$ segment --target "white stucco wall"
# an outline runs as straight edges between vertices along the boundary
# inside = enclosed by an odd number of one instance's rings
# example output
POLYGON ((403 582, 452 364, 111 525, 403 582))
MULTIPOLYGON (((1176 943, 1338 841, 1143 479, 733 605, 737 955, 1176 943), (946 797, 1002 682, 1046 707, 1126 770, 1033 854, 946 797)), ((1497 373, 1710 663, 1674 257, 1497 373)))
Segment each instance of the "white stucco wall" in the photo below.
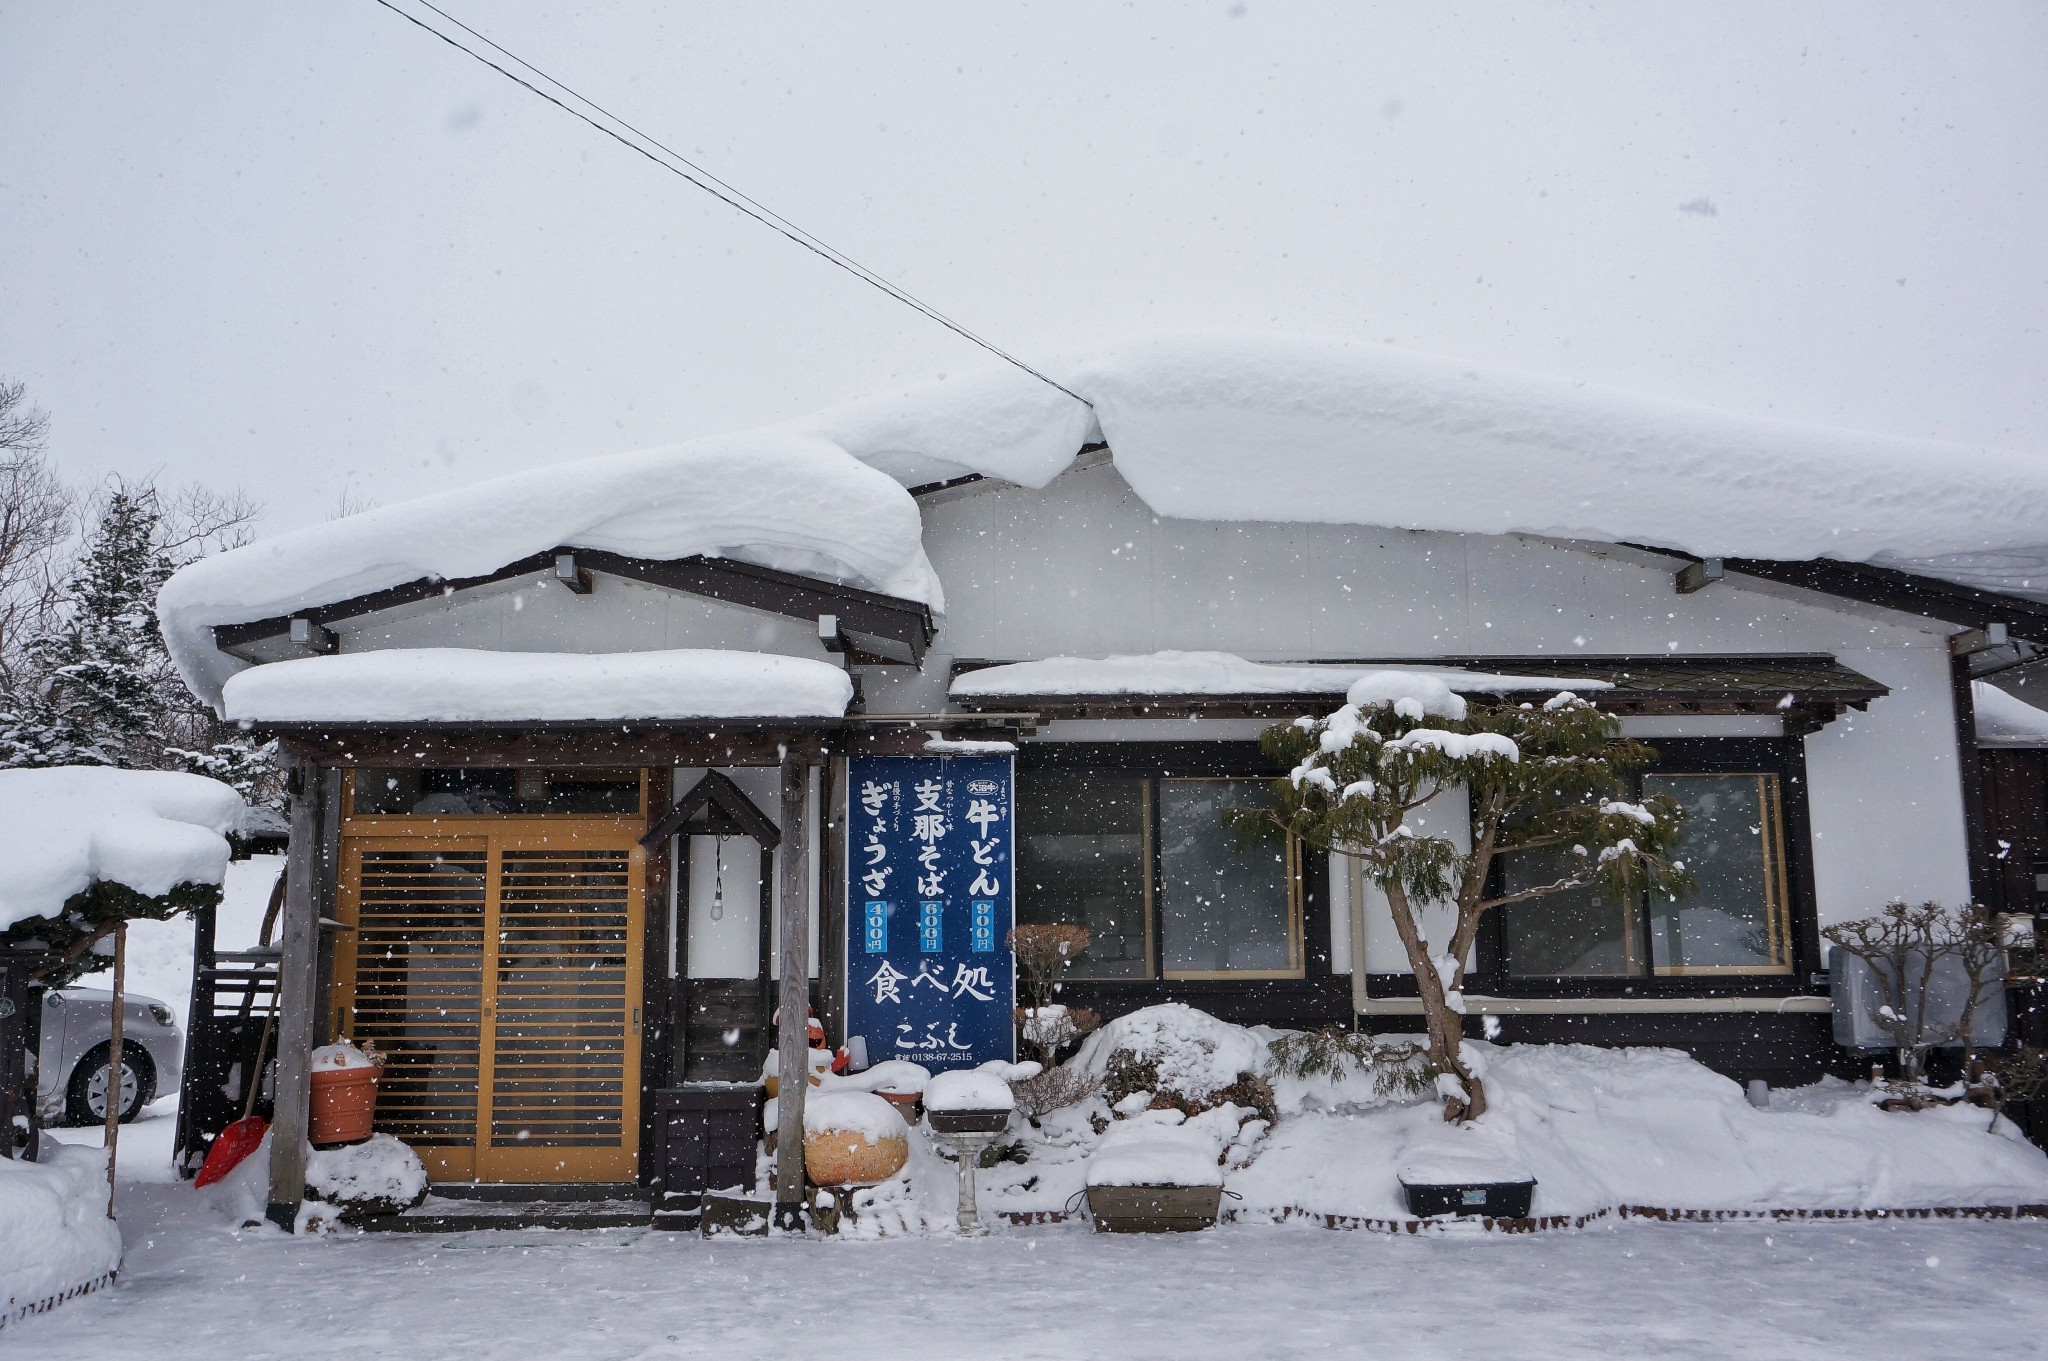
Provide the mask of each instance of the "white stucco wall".
MULTIPOLYGON (((670 963, 670 977, 685 972, 692 978, 758 978, 761 856, 751 838, 725 838, 724 914, 715 922, 710 915, 714 889, 713 864, 714 837, 692 837, 689 884, 672 877, 670 911, 687 914, 688 935, 685 946, 670 963)), ((779 818, 779 772, 773 767, 730 767, 723 770, 771 821, 779 818)), ((818 974, 819 848, 813 843, 809 864, 808 908, 811 976, 818 974)), ((699 769, 676 770, 673 797, 680 798, 703 777, 699 769)), ((771 917, 770 977, 779 977, 780 921, 771 917)), ((814 770, 807 792, 807 815, 816 829, 820 780, 814 770)), ((770 894, 771 904, 780 902, 778 885, 770 894)), ((768 873, 775 873, 771 855, 768 873)))
MULTIPOLYGON (((870 708, 925 711, 939 704, 950 662, 1207 648, 1268 659, 1408 657, 1827 653, 1890 687, 1892 694, 1806 738, 1813 869, 1820 924, 1868 914, 1892 896, 1966 900, 1969 880, 1944 624, 1738 577, 1688 596, 1676 594, 1670 560, 1628 549, 1515 536, 1460 536, 1320 525, 1198 523, 1154 517, 1107 463, 1069 473, 1042 491, 986 485, 941 495, 926 506, 928 550, 948 589, 949 611, 924 673, 869 674, 870 708)), ((1261 725, 1242 721, 1154 722, 1055 722, 1040 734, 1047 740, 1244 740, 1261 725)), ((1645 738, 1761 736, 1783 730, 1774 717, 1630 718, 1625 730, 1645 738)), ((1367 954, 1374 972, 1406 969, 1382 896, 1367 891, 1367 954)), ((1333 875, 1332 961, 1340 973, 1350 968, 1342 865, 1333 875)))

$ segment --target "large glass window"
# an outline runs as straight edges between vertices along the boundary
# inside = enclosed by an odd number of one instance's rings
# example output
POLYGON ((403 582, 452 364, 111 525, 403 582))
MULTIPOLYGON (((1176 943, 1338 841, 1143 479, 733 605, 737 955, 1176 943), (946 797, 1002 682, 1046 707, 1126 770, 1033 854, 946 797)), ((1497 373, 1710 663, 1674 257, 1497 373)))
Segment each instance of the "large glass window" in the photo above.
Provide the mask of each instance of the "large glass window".
POLYGON ((1019 922, 1081 924, 1091 930, 1091 947, 1072 969, 1075 978, 1126 979, 1225 977, 1299 977, 1302 973, 1301 901, 1296 859, 1281 837, 1247 842, 1226 820, 1232 810, 1262 805, 1270 797, 1264 780, 1235 778, 1181 778, 1027 770, 1018 776, 1017 905, 1019 922))
MULTIPOLYGON (((1776 773, 1659 771, 1639 777, 1636 795, 1670 794, 1687 812, 1677 856, 1695 879, 1696 889, 1687 896, 1637 895, 1623 902, 1585 888, 1501 907, 1501 936, 1507 971, 1514 977, 1614 977, 1788 973, 1792 970, 1782 806, 1776 773)), ((1503 860, 1503 882, 1510 893, 1560 879, 1571 870, 1568 848, 1510 856, 1503 860)))

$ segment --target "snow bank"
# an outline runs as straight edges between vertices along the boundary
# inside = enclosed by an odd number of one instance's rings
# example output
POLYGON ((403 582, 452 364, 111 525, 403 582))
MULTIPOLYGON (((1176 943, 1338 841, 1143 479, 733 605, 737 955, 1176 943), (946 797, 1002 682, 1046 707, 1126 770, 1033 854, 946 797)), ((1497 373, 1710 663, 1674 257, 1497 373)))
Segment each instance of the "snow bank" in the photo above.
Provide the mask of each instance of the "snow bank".
POLYGON ((172 772, 132 771, 95 767, 61 767, 0 772, 0 930, 31 917, 55 916, 70 897, 101 881, 118 883, 146 896, 157 897, 184 883, 221 884, 230 857, 227 833, 239 830, 245 807, 231 787, 201 776, 172 772))
POLYGON ((1126 1049, 1157 1065, 1158 1090, 1199 1099, 1237 1082, 1240 1073, 1261 1073, 1266 1065, 1266 1043, 1256 1032, 1227 1023, 1183 1003, 1168 1003, 1138 1010, 1106 1023, 1088 1037, 1071 1062, 1096 1075, 1106 1074, 1111 1054, 1126 1049))
POLYGON ((823 661, 798 657, 701 649, 604 654, 492 652, 461 649, 394 649, 280 661, 239 673, 226 681, 222 708, 229 719, 258 722, 565 721, 839 717, 852 699, 852 682, 844 670, 823 661))
POLYGON ((1861 1209, 2014 1204, 2048 1202, 2048 1155, 2019 1138, 2008 1123, 1988 1134, 1988 1114, 1972 1105, 1906 1114, 1879 1111, 1863 1088, 1839 1082, 1775 1096, 1770 1110, 1754 1108, 1739 1085, 1673 1050, 1524 1045, 1502 1048, 1468 1042, 1485 1064, 1490 1111, 1470 1128, 1446 1126, 1435 1101, 1284 1119, 1270 1132, 1257 1158, 1228 1179, 1250 1209, 1304 1208, 1317 1213, 1406 1219, 1399 1182, 1405 1171, 1422 1180, 1467 1169, 1497 1180, 1510 1171, 1536 1178, 1536 1215, 1582 1215, 1625 1204, 1687 1210, 1861 1209))
POLYGON ((123 1248, 118 1224, 108 1218, 105 1151, 47 1140, 37 1163, 0 1158, 0 1324, 33 1306, 100 1280, 119 1266, 123 1248))
POLYGON ((1608 689, 1611 683, 1597 680, 1505 675, 1444 667, 1380 668, 1252 662, 1230 653, 1207 651, 1166 651, 1140 655, 1114 655, 1101 658, 1058 657, 987 667, 960 675, 949 688, 955 698, 1020 695, 1327 695, 1362 690, 1367 697, 1351 699, 1355 705, 1414 696, 1428 708, 1438 694, 1608 689))
MULTIPOLYGON (((925 1090, 924 1100, 927 1110, 946 1111, 985 1111, 1014 1109, 1014 1096, 1009 1085, 1011 1070, 1024 1065, 1012 1065, 998 1060, 972 1070, 951 1070, 934 1075, 925 1090)), ((1035 1075, 1037 1065, 1030 1065, 1032 1072, 1019 1075, 1026 1077, 1035 1075)))
POLYGON ((159 614, 175 661, 194 694, 217 704, 223 682, 245 664, 214 649, 210 627, 273 617, 426 578, 483 576, 528 556, 566 545, 661 560, 713 554, 831 578, 942 608, 941 590, 922 549, 919 511, 900 485, 822 437, 784 430, 710 437, 667 448, 582 460, 525 472, 288 533, 189 564, 172 577, 158 597, 159 614))
POLYGON ((1179 1111, 1148 1111, 1113 1125, 1088 1162, 1086 1184, 1090 1186, 1220 1186, 1225 1178, 1220 1163, 1224 1145, 1210 1124, 1185 1120, 1179 1111))
POLYGON ((851 1087, 870 1092, 923 1093, 930 1082, 931 1072, 923 1066, 907 1060, 886 1060, 855 1074, 833 1077, 828 1085, 851 1087))
POLYGON ((905 1138, 905 1120, 888 1101, 867 1091, 840 1088, 814 1090, 806 1094, 803 1112, 803 1127, 806 1136, 834 1133, 857 1135, 869 1143, 905 1138))
POLYGON ((343 1206, 368 1205, 395 1211, 423 1200, 428 1188, 428 1176, 420 1159, 409 1146, 387 1133, 374 1133, 364 1142, 331 1149, 310 1148, 306 1164, 306 1185, 320 1201, 343 1206))
MULTIPOLYGON (((1130 341, 1048 370, 1094 403, 1096 431, 1111 447, 1119 471, 1154 512, 1181 518, 1339 523, 1487 534, 1518 532, 1659 544, 1705 555, 1925 559, 2012 549, 2000 560, 2039 562, 2048 539, 2048 460, 2022 453, 1823 429, 1674 403, 1357 342, 1238 334, 1193 334, 1130 341)), ((1067 465, 1055 452, 1082 425, 1077 406, 1027 376, 1013 373, 925 387, 852 414, 817 418, 855 454, 917 482, 971 471, 1041 487, 1067 465), (962 437, 978 408, 1001 413, 1001 422, 1041 419, 1036 430, 998 429, 984 442, 962 437)), ((1974 559, 1927 566, 1950 577, 1974 570, 1974 559)))
POLYGON ((1977 740, 1981 745, 2018 748, 2048 747, 2048 713, 1986 682, 1972 682, 1977 740))

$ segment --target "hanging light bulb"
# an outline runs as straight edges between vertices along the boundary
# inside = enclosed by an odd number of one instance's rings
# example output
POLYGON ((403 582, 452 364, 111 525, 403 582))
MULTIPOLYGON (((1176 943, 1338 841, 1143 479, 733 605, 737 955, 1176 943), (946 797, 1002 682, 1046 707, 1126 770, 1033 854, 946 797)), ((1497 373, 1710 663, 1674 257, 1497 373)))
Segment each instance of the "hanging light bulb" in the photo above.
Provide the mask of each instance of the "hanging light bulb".
POLYGON ((709 913, 710 920, 721 921, 724 913, 722 881, 722 869, 723 836, 716 836, 714 840, 714 891, 709 913))

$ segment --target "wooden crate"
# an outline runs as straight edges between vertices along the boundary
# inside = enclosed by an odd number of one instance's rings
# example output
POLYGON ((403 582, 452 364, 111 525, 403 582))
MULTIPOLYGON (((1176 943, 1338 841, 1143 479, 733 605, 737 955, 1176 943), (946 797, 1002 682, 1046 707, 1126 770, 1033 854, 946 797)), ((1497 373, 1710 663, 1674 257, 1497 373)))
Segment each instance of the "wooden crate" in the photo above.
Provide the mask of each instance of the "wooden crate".
POLYGON ((1098 1232, 1187 1232, 1210 1228, 1217 1222, 1223 1193, 1221 1187, 1150 1186, 1138 1187, 1093 1186, 1086 1191, 1090 1215, 1098 1232))
POLYGON ((649 1150, 648 1183, 656 1193, 656 1227, 695 1230, 705 1193, 752 1187, 760 1132, 762 1094, 758 1084, 688 1083, 656 1091, 655 1147, 649 1150))

